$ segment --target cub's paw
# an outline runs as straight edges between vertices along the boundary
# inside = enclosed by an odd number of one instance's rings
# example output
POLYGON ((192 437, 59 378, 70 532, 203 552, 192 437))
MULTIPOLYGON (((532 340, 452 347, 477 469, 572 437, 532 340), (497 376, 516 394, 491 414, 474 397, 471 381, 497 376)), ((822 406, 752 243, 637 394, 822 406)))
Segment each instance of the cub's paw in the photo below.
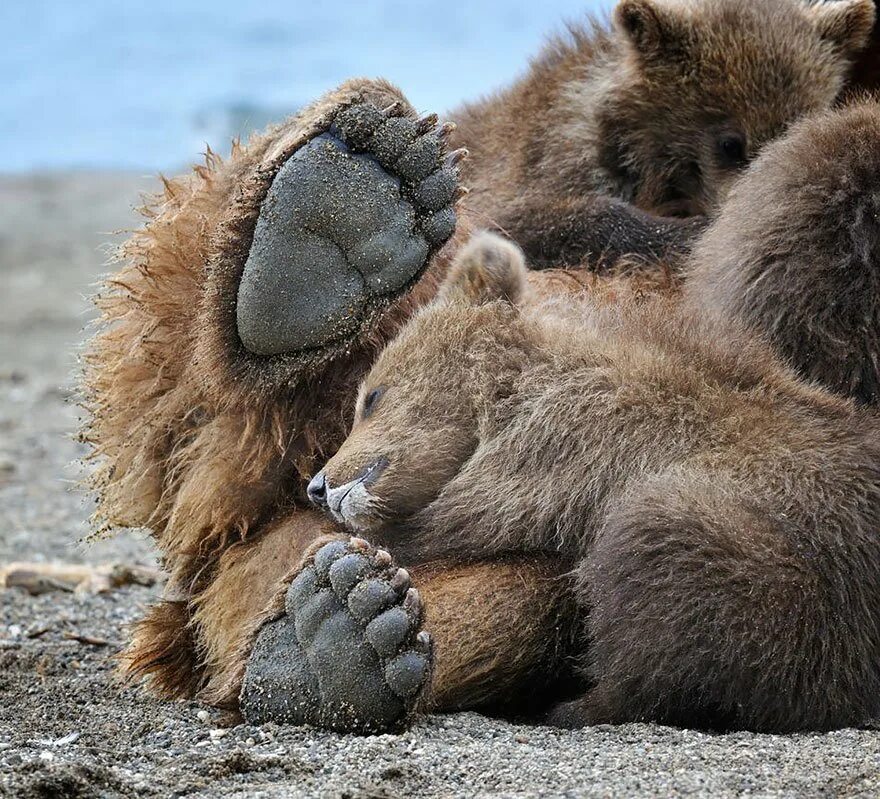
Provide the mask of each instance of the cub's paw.
POLYGON ((257 355, 276 355, 343 345, 367 331, 379 312, 412 285, 422 274, 434 252, 452 235, 457 221, 452 207, 458 194, 458 161, 465 151, 446 154, 446 138, 452 126, 438 125, 436 115, 415 120, 403 115, 396 104, 383 111, 366 102, 341 108, 326 131, 297 150, 280 168, 262 204, 238 291, 236 314, 239 337, 246 348, 257 355))
POLYGON ((375 549, 362 539, 352 538, 349 542, 333 541, 320 548, 290 584, 285 601, 285 615, 262 626, 248 664, 240 699, 241 713, 249 723, 273 722, 312 725, 345 732, 373 733, 402 728, 428 682, 432 660, 431 636, 421 629, 423 613, 418 591, 410 586, 409 573, 395 566, 389 553, 375 549))

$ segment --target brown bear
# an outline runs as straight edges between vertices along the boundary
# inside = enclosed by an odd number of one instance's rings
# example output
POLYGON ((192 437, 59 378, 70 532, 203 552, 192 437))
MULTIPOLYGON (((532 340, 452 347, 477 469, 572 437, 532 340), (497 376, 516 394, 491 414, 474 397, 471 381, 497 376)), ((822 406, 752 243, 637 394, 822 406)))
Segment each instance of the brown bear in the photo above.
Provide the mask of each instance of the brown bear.
MULTIPOLYGON (((124 263, 97 299, 104 322, 87 355, 86 393, 91 419, 83 435, 94 447, 99 520, 106 526, 137 526, 152 529, 171 577, 164 597, 137 627, 125 660, 130 673, 150 675, 158 692, 235 706, 252 633, 266 616, 280 585, 315 539, 333 528, 309 507, 305 483, 345 438, 357 385, 381 348, 416 308, 432 298, 460 242, 495 213, 491 180, 500 196, 516 195, 521 209, 534 184, 534 217, 521 213, 522 228, 503 220, 539 263, 542 249, 528 229, 553 188, 538 176, 554 172, 549 160, 537 167, 541 135, 530 131, 543 117, 541 104, 517 106, 536 115, 528 125, 494 125, 504 98, 486 103, 482 128, 475 107, 464 112, 453 143, 466 143, 478 157, 463 162, 447 149, 451 131, 430 117, 418 119, 397 89, 382 81, 353 81, 221 160, 212 153, 191 177, 165 181, 165 192, 146 207, 147 224, 124 246, 124 263), (468 163, 466 177, 476 190, 460 200, 456 174, 468 163), (513 171, 501 169, 504 147, 517 154, 513 171)), ((703 106, 688 94, 688 110, 723 107, 748 136, 747 152, 799 114, 831 100, 871 23, 870 3, 848 0, 823 9, 782 0, 754 7, 735 0, 706 0, 717 12, 673 11, 644 2, 623 2, 613 34, 573 34, 568 45, 554 44, 535 68, 541 83, 559 90, 541 95, 521 87, 508 97, 542 96, 559 121, 570 98, 571 122, 596 110, 574 89, 590 87, 588 38, 636 80, 659 69, 659 52, 681 59, 681 48, 639 50, 689 26, 701 31, 700 64, 731 67, 727 52, 710 46, 741 33, 745 57, 738 82, 708 84, 703 106), (781 94, 765 77, 784 63, 805 92, 781 94), (777 23, 804 47, 770 32, 777 23), (760 8, 774 25, 754 22, 760 8)), ((483 564, 424 566, 414 569, 436 640, 434 698, 438 707, 473 706, 507 691, 560 647, 556 637, 533 635, 567 603, 555 560, 544 555, 483 564), (549 585, 558 602, 534 612, 534 625, 503 632, 491 612, 468 630, 482 667, 466 669, 456 653, 469 651, 458 622, 458 599, 480 589, 486 606, 517 619, 549 585), (516 667, 497 673, 506 651, 517 651, 516 667), (445 646, 443 629, 460 649, 445 646)), ((590 225, 605 231, 599 244, 556 224, 582 215, 571 183, 558 184, 569 216, 557 205, 546 223, 548 247, 564 265, 615 249, 640 253, 646 218, 627 199, 655 211, 701 210, 725 193, 726 171, 682 187, 678 167, 665 189, 660 173, 614 185, 598 178, 590 199, 598 210, 590 225), (629 186, 602 212, 601 192, 614 192, 629 186)), ((617 289, 614 279, 598 280, 582 270, 537 272, 531 279, 538 294, 617 289)), ((671 165, 693 157, 713 121, 673 129, 687 139, 676 155, 675 136, 654 155, 671 165)), ((651 151, 648 135, 626 159, 645 171, 651 151)), ((661 230, 676 230, 670 253, 677 249, 682 222, 650 219, 661 230)), ((558 156, 568 157, 558 130, 546 128, 558 156)), ((655 131, 653 115, 639 94, 646 129, 655 131)), ((663 270, 638 278, 664 284, 663 270)), ((569 162, 559 164, 559 175, 572 176, 569 162)))
MULTIPOLYGON (((587 624, 579 647, 592 686, 585 696, 554 711, 550 720, 566 725, 640 721, 778 731, 833 728, 860 724, 880 715, 880 414, 800 380, 758 337, 710 315, 702 319, 668 298, 606 304, 582 297, 568 301, 528 302, 526 272, 519 250, 491 234, 481 234, 461 251, 434 303, 419 311, 382 353, 360 389, 352 433, 309 486, 334 519, 409 558, 487 559, 503 552, 546 553, 572 564, 587 624)), ((246 718, 303 721, 322 695, 326 701, 318 720, 330 726, 362 728, 374 712, 381 727, 423 688, 430 664, 430 639, 419 629, 418 594, 388 555, 359 540, 326 544, 290 585, 284 615, 263 627, 241 696, 246 718), (370 690, 356 684, 360 674, 377 676, 370 690), (279 651, 292 654, 278 668, 279 651)))
POLYGON ((470 192, 466 206, 482 215, 483 227, 493 225, 523 246, 532 268, 581 264, 584 259, 614 261, 623 256, 668 260, 685 251, 700 225, 655 215, 701 216, 715 209, 738 174, 768 141, 778 136, 794 119, 829 106, 842 88, 847 67, 866 43, 874 22, 872 2, 805 3, 800 0, 708 0, 687 4, 626 0, 617 4, 614 28, 571 26, 568 36, 553 40, 522 79, 492 97, 454 112, 454 145, 467 147, 472 155, 462 174, 470 192))
POLYGON ((880 197, 877 192, 877 107, 873 103, 853 106, 844 113, 827 113, 796 124, 789 135, 770 145, 745 180, 735 187, 722 214, 696 245, 684 285, 689 303, 746 323, 768 337, 774 346, 805 377, 864 403, 879 404, 880 309, 876 268, 880 260, 880 197))

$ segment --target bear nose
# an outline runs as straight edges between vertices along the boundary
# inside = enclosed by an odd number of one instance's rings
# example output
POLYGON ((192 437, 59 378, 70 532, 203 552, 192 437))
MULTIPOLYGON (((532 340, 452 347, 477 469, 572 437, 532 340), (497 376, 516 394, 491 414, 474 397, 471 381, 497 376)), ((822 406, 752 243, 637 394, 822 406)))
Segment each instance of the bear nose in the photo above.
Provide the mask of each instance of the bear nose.
POLYGON ((322 469, 310 481, 307 488, 308 499, 315 505, 322 508, 327 507, 327 484, 325 475, 322 469))

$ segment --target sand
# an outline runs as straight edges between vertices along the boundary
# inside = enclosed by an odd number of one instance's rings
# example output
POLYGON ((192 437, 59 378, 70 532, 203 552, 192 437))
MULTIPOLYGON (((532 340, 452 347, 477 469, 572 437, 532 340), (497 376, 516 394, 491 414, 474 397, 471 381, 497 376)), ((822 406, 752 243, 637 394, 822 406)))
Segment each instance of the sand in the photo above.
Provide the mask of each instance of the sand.
MULTIPOLYGON (((0 795, 23 797, 207 796, 277 797, 750 796, 880 796, 880 730, 851 730, 796 736, 718 735, 646 725, 601 727, 574 732, 513 725, 470 713, 427 717, 404 735, 357 738, 298 728, 226 726, 222 714, 192 702, 160 703, 113 679, 112 657, 126 637, 125 627, 153 597, 156 589, 133 586, 97 596, 54 592, 34 598, 18 589, 0 591, 0 795)), ((70 402, 78 347, 91 316, 86 298, 97 276, 105 270, 113 231, 136 223, 131 208, 140 192, 154 186, 152 179, 118 174, 61 174, 0 179, 0 453, 0 565, 13 560, 109 561, 154 566, 154 553, 145 535, 130 532, 89 548, 76 543, 86 533, 89 503, 71 489, 78 470, 70 464, 85 453, 72 438, 78 412, 70 402)))

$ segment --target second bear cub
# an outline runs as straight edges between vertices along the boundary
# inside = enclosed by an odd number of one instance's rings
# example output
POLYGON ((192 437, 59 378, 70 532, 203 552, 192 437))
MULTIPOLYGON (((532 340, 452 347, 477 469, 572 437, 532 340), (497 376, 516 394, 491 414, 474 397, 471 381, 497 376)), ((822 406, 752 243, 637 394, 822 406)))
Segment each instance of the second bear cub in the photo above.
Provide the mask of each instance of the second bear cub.
POLYGON ((874 413, 798 380, 764 345, 738 330, 687 317, 667 301, 541 303, 530 299, 523 259, 515 247, 486 233, 463 251, 435 302, 420 312, 384 351, 362 387, 351 435, 323 471, 329 509, 339 521, 402 554, 413 553, 420 562, 449 555, 478 558, 501 551, 562 552, 579 574, 579 598, 585 609, 584 663, 593 687, 585 697, 559 709, 553 720, 564 725, 641 720, 779 731, 855 725, 880 713, 880 420, 874 413))
POLYGON ((830 107, 842 88, 851 62, 868 41, 875 18, 871 0, 808 3, 801 0, 704 0, 680 4, 666 0, 620 0, 614 11, 612 27, 570 25, 569 34, 550 43, 522 78, 502 92, 455 112, 454 146, 466 146, 473 156, 463 164, 463 182, 470 190, 466 208, 493 222, 525 249, 532 267, 580 264, 585 257, 613 262, 617 257, 639 255, 651 259, 686 250, 698 226, 644 214, 699 215, 713 212, 745 165, 799 117, 830 107))

